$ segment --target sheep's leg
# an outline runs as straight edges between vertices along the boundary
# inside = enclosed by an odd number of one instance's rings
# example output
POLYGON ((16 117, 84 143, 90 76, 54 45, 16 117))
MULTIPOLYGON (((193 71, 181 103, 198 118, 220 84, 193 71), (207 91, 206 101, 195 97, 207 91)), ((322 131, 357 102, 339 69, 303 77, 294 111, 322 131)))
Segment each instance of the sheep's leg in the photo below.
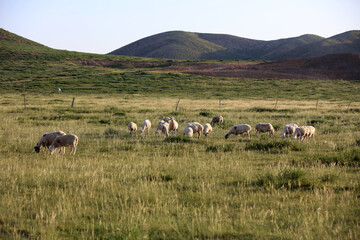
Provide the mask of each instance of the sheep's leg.
POLYGON ((77 147, 73 146, 73 153, 72 151, 73 155, 75 155, 76 151, 76 148, 77 147))
POLYGON ((60 145, 57 149, 57 150, 58 155, 61 151, 61 149, 60 145))

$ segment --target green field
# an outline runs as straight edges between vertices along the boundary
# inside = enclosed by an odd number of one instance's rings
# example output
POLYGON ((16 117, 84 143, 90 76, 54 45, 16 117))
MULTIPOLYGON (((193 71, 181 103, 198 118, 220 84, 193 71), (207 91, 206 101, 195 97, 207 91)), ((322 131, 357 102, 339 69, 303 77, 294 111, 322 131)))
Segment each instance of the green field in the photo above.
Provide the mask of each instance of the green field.
POLYGON ((329 81, 217 78, 154 70, 150 68, 125 68, 81 65, 77 60, 146 61, 148 59, 78 53, 54 50, 14 37, 0 42, 0 155, 0 239, 278 239, 359 239, 360 235, 360 129, 359 81, 329 81), (33 148, 42 134, 59 130, 78 135, 79 139, 76 155, 69 155, 69 148, 65 155, 50 155, 45 152, 35 153, 33 148), (224 115, 225 123, 215 127, 210 136, 190 139, 180 135, 187 122, 196 121, 205 124, 218 114, 224 115), (276 131, 272 137, 264 134, 258 137, 252 129, 250 139, 232 136, 225 141, 224 135, 235 124, 248 124, 252 126, 260 122, 271 122, 276 131), (281 139, 283 125, 290 123, 315 126, 316 130, 315 138, 302 142, 281 139), (174 116, 181 126, 179 132, 168 138, 154 134, 158 121, 165 116, 174 116), (127 124, 133 120, 140 128, 145 118, 152 122, 151 133, 132 136, 127 132, 127 124), (71 109, 72 98, 76 103, 71 109), (179 107, 175 110, 179 98, 179 107))

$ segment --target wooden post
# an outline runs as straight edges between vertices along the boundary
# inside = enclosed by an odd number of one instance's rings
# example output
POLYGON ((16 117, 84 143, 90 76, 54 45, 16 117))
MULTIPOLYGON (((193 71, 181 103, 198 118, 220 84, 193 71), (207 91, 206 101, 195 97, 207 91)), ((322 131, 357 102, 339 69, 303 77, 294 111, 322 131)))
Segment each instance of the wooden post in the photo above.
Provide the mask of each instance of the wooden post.
POLYGON ((74 104, 75 99, 76 98, 73 98, 71 106, 72 109, 74 104))
POLYGON ((26 99, 25 94, 23 94, 24 98, 24 109, 26 109, 26 99))
POLYGON ((316 111, 318 108, 318 104, 319 100, 317 100, 316 105, 316 111))
POLYGON ((219 97, 219 111, 221 111, 221 97, 219 97))
POLYGON ((347 110, 348 111, 350 107, 351 101, 350 101, 348 105, 347 110))
POLYGON ((179 110, 178 109, 178 107, 180 100, 179 98, 176 105, 176 107, 175 111, 179 110))
POLYGON ((276 109, 277 108, 278 100, 277 98, 275 105, 274 109, 275 108, 276 109))

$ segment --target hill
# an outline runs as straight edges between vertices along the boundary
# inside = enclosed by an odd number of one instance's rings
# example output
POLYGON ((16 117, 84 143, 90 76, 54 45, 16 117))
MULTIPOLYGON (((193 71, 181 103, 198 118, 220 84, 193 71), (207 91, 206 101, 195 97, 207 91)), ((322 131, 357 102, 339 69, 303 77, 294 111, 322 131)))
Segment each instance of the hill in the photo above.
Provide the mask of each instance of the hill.
POLYGON ((158 34, 144 38, 109 53, 113 55, 121 55, 160 58, 165 58, 189 60, 203 59, 204 60, 217 60, 222 59, 233 60, 242 59, 247 60, 254 59, 261 60, 265 59, 270 60, 276 60, 293 58, 316 57, 336 53, 360 53, 360 31, 350 31, 328 38, 308 34, 297 37, 268 41, 257 40, 222 34, 193 33, 178 31, 171 31, 158 34))

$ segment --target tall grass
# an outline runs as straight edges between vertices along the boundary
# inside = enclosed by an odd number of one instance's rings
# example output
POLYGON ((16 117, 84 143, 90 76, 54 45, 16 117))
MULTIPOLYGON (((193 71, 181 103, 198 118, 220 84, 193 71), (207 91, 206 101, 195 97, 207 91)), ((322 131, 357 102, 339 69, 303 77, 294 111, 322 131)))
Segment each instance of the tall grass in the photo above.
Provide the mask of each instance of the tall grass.
MULTIPOLYGON (((0 95, 0 116, 2 120, 0 131, 0 236, 7 239, 18 238, 140 239, 355 239, 359 237, 359 189, 358 142, 360 138, 358 113, 353 111, 335 111, 331 108, 316 111, 304 102, 297 102, 295 110, 286 112, 253 111, 254 106, 270 108, 273 103, 260 100, 224 100, 221 113, 227 122, 236 124, 246 123, 252 126, 259 122, 269 122, 281 126, 290 122, 305 125, 307 121, 325 119, 316 123, 317 133, 313 139, 301 143, 289 140, 281 140, 281 128, 272 136, 257 136, 252 132, 250 140, 234 137, 225 140, 224 136, 230 126, 215 126, 210 136, 190 139, 179 135, 168 138, 154 134, 158 120, 173 113, 177 99, 118 95, 81 95, 76 97, 75 107, 71 109, 71 95, 28 96, 28 107, 24 110, 22 98, 15 94, 0 95), (36 154, 33 149, 41 133, 60 130, 80 136, 76 155, 49 155, 45 153, 36 154), (153 127, 149 134, 138 134, 132 137, 127 131, 127 123, 131 120, 140 125, 146 119, 150 119, 153 127)), ((209 122, 212 116, 204 113, 218 113, 216 100, 181 99, 179 114, 175 116, 180 125, 180 133, 188 121, 209 122)))

